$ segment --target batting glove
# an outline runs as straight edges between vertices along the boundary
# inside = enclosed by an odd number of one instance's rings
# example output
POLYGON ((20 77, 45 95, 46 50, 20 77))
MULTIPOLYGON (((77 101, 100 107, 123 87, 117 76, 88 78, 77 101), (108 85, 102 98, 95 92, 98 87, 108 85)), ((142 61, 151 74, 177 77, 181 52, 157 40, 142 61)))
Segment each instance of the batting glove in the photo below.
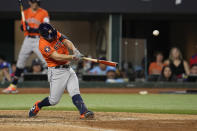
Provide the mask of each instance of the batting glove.
POLYGON ((73 51, 74 55, 81 55, 79 56, 84 57, 84 55, 79 52, 80 51, 76 49, 73 51))
MULTIPOLYGON (((29 31, 30 29, 30 28, 27 22, 25 20, 25 28, 26 26, 25 31, 29 31)), ((21 30, 24 31, 24 28, 22 23, 21 26, 21 30)))
POLYGON ((30 29, 30 27, 26 21, 25 20, 26 30, 29 31, 30 29))
POLYGON ((82 54, 74 54, 73 57, 74 55, 74 60, 78 60, 76 61, 82 60, 83 56, 82 54))
POLYGON ((79 52, 80 51, 76 49, 73 51, 74 55, 78 54, 82 54, 79 52))

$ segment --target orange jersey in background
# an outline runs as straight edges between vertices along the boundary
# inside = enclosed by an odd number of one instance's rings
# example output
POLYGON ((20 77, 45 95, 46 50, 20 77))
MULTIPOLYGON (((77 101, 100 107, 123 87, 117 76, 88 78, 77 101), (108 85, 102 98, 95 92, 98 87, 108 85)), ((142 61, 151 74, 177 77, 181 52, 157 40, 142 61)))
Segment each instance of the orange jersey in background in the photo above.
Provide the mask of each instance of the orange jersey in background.
POLYGON ((162 69, 164 65, 165 64, 159 65, 155 62, 151 62, 153 63, 150 63, 149 70, 149 75, 151 75, 154 69, 155 71, 156 69, 156 71, 161 73, 162 69))
MULTIPOLYGON (((40 8, 35 12, 33 12, 31 8, 27 8, 29 9, 24 10, 25 19, 28 24, 31 28, 38 28, 40 24, 44 22, 44 18, 49 18, 48 12, 44 9, 40 8)), ((27 35, 34 36, 39 35, 39 33, 30 33, 26 31, 25 31, 24 35, 27 36, 27 35)))
POLYGON ((63 41, 66 39, 60 40, 61 34, 62 33, 57 32, 57 39, 55 41, 51 42, 51 43, 46 40, 42 37, 40 38, 39 45, 39 49, 44 58, 47 63, 48 67, 54 67, 59 65, 63 65, 68 63, 68 61, 60 62, 61 61, 56 61, 53 59, 49 57, 54 51, 56 51, 60 54, 64 54, 69 55, 69 53, 68 49, 63 43, 63 41))

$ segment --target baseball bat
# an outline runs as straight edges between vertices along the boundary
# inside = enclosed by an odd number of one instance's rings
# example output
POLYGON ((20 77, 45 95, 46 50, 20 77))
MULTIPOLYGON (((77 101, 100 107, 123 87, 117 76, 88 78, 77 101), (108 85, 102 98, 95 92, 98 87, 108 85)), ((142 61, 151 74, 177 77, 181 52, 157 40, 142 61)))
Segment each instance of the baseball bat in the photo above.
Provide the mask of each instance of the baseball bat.
POLYGON ((83 57, 83 60, 91 61, 92 62, 104 64, 110 66, 117 67, 118 65, 118 63, 110 61, 102 60, 95 59, 86 57, 83 57))
POLYGON ((22 20, 23 29, 25 32, 26 28, 25 21, 25 17, 24 13, 23 8, 22 0, 18 0, 20 7, 20 9, 22 20))

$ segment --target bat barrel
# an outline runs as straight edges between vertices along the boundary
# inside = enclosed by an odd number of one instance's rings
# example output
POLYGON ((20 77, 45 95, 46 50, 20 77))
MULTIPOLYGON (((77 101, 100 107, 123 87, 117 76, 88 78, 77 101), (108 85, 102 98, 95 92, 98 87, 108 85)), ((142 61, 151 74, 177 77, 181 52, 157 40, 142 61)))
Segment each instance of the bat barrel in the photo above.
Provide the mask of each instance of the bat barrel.
POLYGON ((110 66, 117 67, 118 65, 118 63, 109 61, 101 60, 99 60, 99 64, 100 63, 110 66))
POLYGON ((109 66, 118 67, 118 63, 109 61, 102 60, 94 59, 86 57, 83 57, 83 60, 93 61, 92 62, 104 64, 109 66))

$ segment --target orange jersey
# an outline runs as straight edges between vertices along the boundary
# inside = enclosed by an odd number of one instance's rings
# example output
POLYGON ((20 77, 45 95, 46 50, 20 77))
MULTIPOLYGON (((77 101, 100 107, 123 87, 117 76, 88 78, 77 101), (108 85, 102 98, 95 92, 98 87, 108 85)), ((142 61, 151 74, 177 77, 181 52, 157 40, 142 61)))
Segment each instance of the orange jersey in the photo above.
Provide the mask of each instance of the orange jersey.
POLYGON ((51 42, 51 43, 46 40, 42 37, 40 38, 39 45, 39 49, 44 58, 47 63, 48 67, 54 67, 59 65, 63 65, 68 63, 68 61, 61 62, 59 61, 55 61, 54 59, 50 58, 50 55, 55 51, 56 51, 60 54, 64 54, 69 55, 69 53, 68 49, 63 43, 63 41, 66 39, 60 36, 62 36, 61 33, 57 32, 57 39, 55 41, 51 42))
POLYGON ((149 75, 151 75, 153 70, 156 70, 157 72, 161 72, 164 65, 165 64, 159 65, 155 62, 152 62, 149 67, 149 75))
MULTIPOLYGON (((39 25, 44 22, 45 17, 46 18, 49 18, 48 12, 44 9, 40 8, 35 12, 33 12, 31 8, 27 8, 29 9, 24 10, 25 19, 30 27, 33 28, 39 28, 39 25)), ((40 34, 38 33, 30 33, 26 31, 25 31, 24 35, 26 36, 28 35, 35 36, 40 34)))

